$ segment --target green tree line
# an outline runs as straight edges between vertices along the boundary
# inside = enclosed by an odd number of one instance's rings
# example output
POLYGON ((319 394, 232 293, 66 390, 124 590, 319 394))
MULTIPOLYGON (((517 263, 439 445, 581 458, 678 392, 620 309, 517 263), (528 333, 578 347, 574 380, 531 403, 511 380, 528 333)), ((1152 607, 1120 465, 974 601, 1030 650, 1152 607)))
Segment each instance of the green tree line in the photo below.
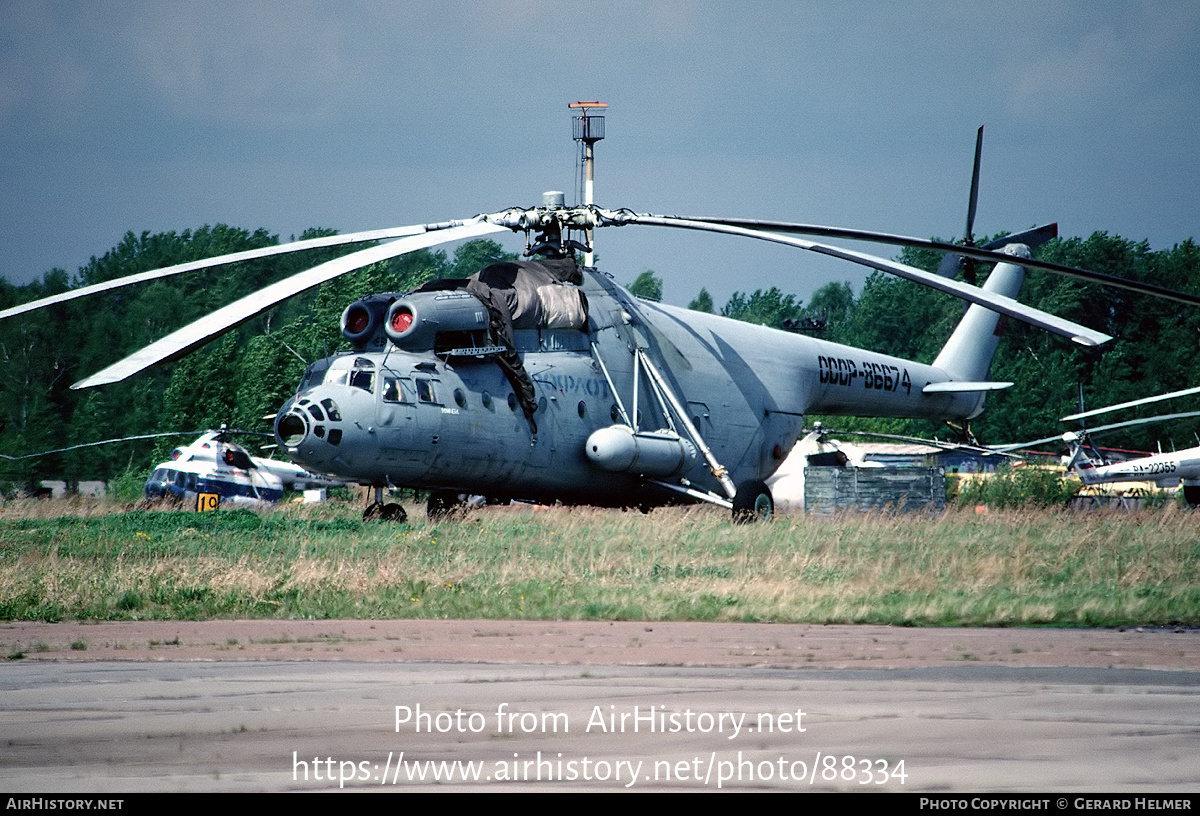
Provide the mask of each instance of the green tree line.
MULTIPOLYGON (((307 362, 348 346, 340 334, 340 314, 351 301, 372 292, 405 291, 435 277, 462 277, 506 255, 498 243, 484 239, 463 244, 453 253, 423 250, 346 275, 266 312, 171 366, 152 368, 122 383, 76 392, 69 385, 210 311, 269 284, 349 250, 326 249, 262 259, 176 277, 67 303, 0 322, 0 452, 14 456, 105 439, 167 431, 199 431, 225 424, 248 430, 270 430, 269 416, 293 393, 307 362)), ((1200 384, 1195 352, 1200 331, 1200 309, 1034 271, 1027 274, 1021 301, 1114 335, 1114 343, 1087 350, 1057 336, 1008 319, 992 371, 993 379, 1015 381, 1014 388, 990 395, 987 409, 971 426, 982 442, 1022 441, 1067 430, 1057 418, 1076 411, 1080 384, 1091 408, 1200 384)), ((776 288, 734 293, 720 310, 704 289, 689 307, 925 362, 931 361, 962 314, 961 301, 876 272, 856 296, 845 282, 825 284, 806 303, 776 288)), ((145 270, 278 243, 278 236, 219 225, 181 232, 129 234, 111 251, 93 258, 73 275, 57 268, 22 287, 0 280, 0 308, 145 270)), ((1088 239, 1057 239, 1039 249, 1041 259, 1193 292, 1200 278, 1200 251, 1191 239, 1169 250, 1151 251, 1147 245, 1099 232, 1088 239)), ((186 437, 89 448, 0 465, 0 483, 29 487, 46 478, 103 479, 148 470, 186 437)), ((1195 444, 1189 423, 1134 428, 1104 438, 1103 443, 1148 451, 1173 439, 1180 448, 1195 444)), ((929 422, 835 419, 832 426, 946 436, 946 431, 929 422)), ((637 295, 661 300, 664 282, 648 269, 631 284, 637 295)), ((899 260, 933 271, 941 257, 936 253, 905 250, 899 260)), ((332 232, 313 229, 300 239, 332 232)))
MULTIPOLYGON (((466 242, 449 257, 444 251, 418 251, 359 270, 277 306, 170 366, 153 367, 123 382, 74 392, 70 385, 211 311, 274 282, 352 250, 343 248, 288 254, 176 276, 62 304, 0 322, 0 453, 17 456, 114 438, 177 431, 182 436, 92 447, 19 461, 0 460, 0 485, 31 488, 44 479, 111 479, 128 472, 145 473, 190 435, 225 424, 241 430, 270 431, 272 414, 293 393, 308 362, 348 347, 340 331, 340 314, 352 301, 371 293, 408 291, 435 277, 463 277, 495 260, 511 257, 493 240, 466 242)), ((117 247, 91 260, 73 276, 58 268, 24 287, 0 281, 0 308, 152 269, 280 243, 277 236, 220 225, 182 232, 127 234, 117 247)), ((296 240, 332 234, 332 230, 312 229, 296 240)))

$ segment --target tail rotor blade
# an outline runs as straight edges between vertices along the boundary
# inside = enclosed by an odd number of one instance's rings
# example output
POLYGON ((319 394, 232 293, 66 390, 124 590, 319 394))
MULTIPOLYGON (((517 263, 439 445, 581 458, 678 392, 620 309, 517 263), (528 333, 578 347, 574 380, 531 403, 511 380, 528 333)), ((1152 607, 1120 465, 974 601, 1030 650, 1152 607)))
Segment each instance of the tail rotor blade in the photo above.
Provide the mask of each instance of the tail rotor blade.
POLYGON ((982 124, 977 131, 977 140, 975 149, 973 170, 964 241, 969 246, 973 245, 973 224, 976 212, 978 196, 983 135, 984 126, 982 124))
POLYGON ((947 253, 943 258, 937 270, 939 276, 950 278, 956 277, 960 271, 962 271, 965 259, 960 255, 947 253))

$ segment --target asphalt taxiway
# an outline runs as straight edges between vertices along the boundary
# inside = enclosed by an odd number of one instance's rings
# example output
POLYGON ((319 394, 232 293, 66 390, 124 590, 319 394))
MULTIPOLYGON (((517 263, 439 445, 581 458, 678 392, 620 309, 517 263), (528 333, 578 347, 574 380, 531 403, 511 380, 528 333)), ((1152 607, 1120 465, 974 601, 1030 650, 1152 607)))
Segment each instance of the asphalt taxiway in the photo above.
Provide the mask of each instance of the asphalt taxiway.
POLYGON ((965 630, 722 624, 380 621, 376 622, 249 622, 251 630, 203 624, 4 624, 0 632, 11 659, 0 668, 0 791, 29 792, 412 790, 873 790, 946 793, 1087 792, 1186 795, 1200 792, 1200 636, 1193 632, 1098 632, 1051 630, 965 630))

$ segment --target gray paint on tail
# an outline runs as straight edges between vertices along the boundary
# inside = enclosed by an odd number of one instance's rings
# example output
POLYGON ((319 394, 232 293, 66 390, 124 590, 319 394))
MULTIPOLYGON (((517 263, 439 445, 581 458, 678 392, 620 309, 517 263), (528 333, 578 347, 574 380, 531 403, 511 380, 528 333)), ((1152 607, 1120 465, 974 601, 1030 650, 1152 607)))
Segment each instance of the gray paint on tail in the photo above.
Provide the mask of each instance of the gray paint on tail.
MULTIPOLYGON (((1000 315, 982 306, 971 305, 932 365, 941 369, 956 380, 983 381, 988 379, 988 372, 999 341, 997 330, 1000 315)), ((1023 282, 1024 268, 1013 264, 998 264, 981 288, 991 292, 1015 298, 1023 282)), ((1021 257, 1030 257, 1029 248, 1021 243, 1005 246, 1003 252, 1021 257)))

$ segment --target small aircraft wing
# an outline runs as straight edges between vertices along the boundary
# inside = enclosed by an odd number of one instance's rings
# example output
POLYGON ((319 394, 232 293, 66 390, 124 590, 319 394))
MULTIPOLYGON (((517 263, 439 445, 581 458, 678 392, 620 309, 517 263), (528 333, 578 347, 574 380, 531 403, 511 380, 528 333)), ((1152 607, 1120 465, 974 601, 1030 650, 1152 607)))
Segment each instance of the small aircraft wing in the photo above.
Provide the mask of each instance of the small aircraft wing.
POLYGON ((356 252, 324 263, 258 291, 184 327, 72 386, 73 390, 120 381, 152 365, 177 359, 236 326, 293 296, 346 273, 380 261, 450 241, 473 238, 504 230, 479 218, 471 220, 428 225, 420 228, 421 232, 389 243, 356 252))

